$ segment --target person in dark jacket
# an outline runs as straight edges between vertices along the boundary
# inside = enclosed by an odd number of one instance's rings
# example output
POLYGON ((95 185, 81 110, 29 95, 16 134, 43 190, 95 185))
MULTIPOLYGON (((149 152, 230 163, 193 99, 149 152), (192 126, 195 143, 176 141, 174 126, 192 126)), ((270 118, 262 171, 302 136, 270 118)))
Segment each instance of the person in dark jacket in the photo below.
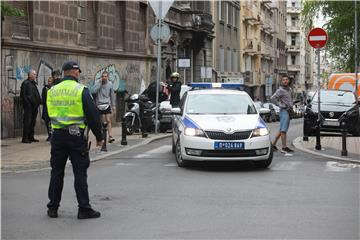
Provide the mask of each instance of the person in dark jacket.
POLYGON ((37 86, 36 78, 37 74, 35 70, 31 70, 28 74, 28 79, 24 81, 21 85, 20 97, 22 101, 24 111, 23 120, 23 131, 22 142, 25 143, 38 142, 40 141, 34 138, 34 130, 39 106, 42 102, 37 86))
POLYGON ((175 72, 170 75, 171 82, 169 82, 167 86, 169 90, 170 94, 170 104, 173 106, 171 107, 176 107, 179 105, 180 101, 180 97, 181 85, 182 85, 179 79, 180 78, 180 74, 176 72, 175 72))
POLYGON ((50 88, 57 83, 61 82, 60 81, 61 73, 59 70, 55 70, 57 71, 53 71, 51 75, 53 75, 48 79, 48 83, 43 87, 41 96, 42 98, 43 107, 42 114, 42 118, 44 121, 46 125, 48 134, 48 139, 47 137, 46 141, 50 141, 51 137, 51 133, 50 118, 49 119, 46 103, 47 93, 50 88))

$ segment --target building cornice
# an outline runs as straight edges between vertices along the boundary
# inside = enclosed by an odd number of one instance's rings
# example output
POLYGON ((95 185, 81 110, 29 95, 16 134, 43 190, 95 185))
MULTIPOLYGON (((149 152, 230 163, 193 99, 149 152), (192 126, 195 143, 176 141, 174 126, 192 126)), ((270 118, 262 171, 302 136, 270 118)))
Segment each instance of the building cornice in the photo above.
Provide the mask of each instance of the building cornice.
POLYGON ((121 52, 112 50, 100 49, 92 49, 84 47, 78 46, 72 46, 58 45, 46 43, 37 42, 12 39, 6 39, 2 38, 1 41, 2 48, 10 48, 19 50, 36 51, 40 51, 49 53, 66 54, 71 54, 87 56, 106 57, 120 57, 124 59, 142 60, 146 59, 147 60, 155 60, 156 56, 154 55, 133 53, 127 52, 121 52))

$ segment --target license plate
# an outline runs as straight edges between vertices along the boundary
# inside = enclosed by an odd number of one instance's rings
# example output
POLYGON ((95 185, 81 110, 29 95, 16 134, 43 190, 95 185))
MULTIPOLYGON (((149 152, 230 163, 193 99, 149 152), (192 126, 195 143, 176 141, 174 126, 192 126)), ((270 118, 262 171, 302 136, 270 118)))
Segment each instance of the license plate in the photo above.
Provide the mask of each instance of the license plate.
POLYGON ((215 142, 214 145, 214 149, 226 149, 233 150, 240 149, 244 149, 244 142, 215 142))
POLYGON ((336 121, 326 121, 326 119, 323 123, 323 125, 328 126, 340 126, 340 122, 336 121))

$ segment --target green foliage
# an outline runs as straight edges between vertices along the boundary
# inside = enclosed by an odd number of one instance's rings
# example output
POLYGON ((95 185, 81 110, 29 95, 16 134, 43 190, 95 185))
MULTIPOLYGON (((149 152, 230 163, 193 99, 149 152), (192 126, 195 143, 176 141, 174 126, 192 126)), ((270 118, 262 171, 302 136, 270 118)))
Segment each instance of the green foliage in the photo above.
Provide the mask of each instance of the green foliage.
MULTIPOLYGON (((335 61, 335 65, 344 71, 354 71, 355 63, 355 30, 358 30, 358 58, 359 60, 360 44, 360 38, 358 29, 355 29, 355 6, 354 1, 331 1, 318 0, 314 1, 304 1, 304 7, 301 14, 302 14, 303 23, 306 27, 311 28, 313 27, 313 21, 314 17, 318 17, 320 14, 330 19, 324 26, 319 26, 325 29, 328 35, 327 49, 331 57, 335 61)), ((360 1, 357 4, 357 22, 360 27, 360 1)))
POLYGON ((7 16, 23 16, 25 15, 23 11, 18 9, 13 6, 12 6, 5 2, 0 2, 1 8, 1 15, 2 17, 7 16))

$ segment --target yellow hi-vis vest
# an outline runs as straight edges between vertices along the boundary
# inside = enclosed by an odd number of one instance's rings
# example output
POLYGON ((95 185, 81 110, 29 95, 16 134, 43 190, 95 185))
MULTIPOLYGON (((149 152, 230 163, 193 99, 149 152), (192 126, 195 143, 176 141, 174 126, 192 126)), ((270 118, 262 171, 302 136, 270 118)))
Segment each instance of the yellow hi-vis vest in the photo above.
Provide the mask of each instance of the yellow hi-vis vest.
POLYGON ((51 120, 51 125, 53 129, 58 129, 65 128, 71 125, 77 125, 82 129, 86 128, 84 123, 85 119, 83 108, 82 96, 84 85, 80 84, 73 80, 66 80, 66 79, 49 89, 47 95, 47 100, 46 102, 48 110, 48 114, 51 120))

